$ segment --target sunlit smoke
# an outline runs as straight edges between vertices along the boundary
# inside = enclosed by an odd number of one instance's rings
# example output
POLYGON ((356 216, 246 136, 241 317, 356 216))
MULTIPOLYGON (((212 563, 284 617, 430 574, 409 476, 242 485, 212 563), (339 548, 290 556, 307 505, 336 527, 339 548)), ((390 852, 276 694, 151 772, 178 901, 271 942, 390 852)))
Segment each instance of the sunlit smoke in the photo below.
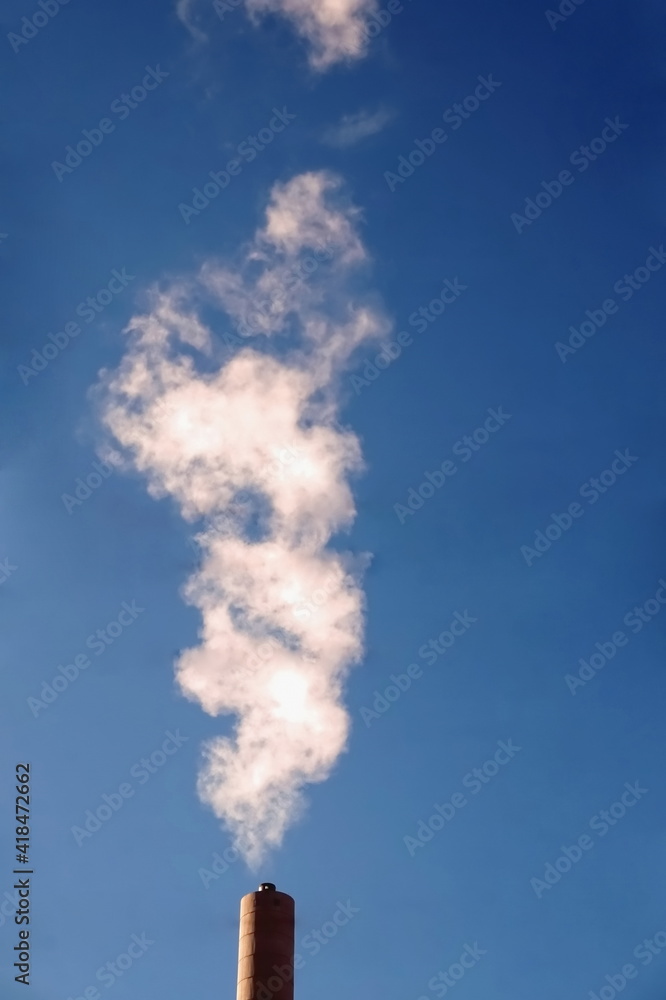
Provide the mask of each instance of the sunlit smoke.
POLYGON ((235 843, 254 866, 281 838, 302 810, 302 786, 326 779, 346 745, 350 719, 342 703, 345 674, 363 655, 363 599, 360 578, 365 561, 330 548, 331 536, 350 527, 356 513, 348 478, 363 469, 358 438, 339 423, 338 380, 358 345, 388 333, 382 313, 350 291, 351 273, 365 266, 367 255, 357 234, 358 212, 343 200, 338 179, 326 173, 307 173, 273 189, 264 224, 233 266, 209 260, 195 278, 153 293, 150 310, 129 322, 127 350, 117 370, 101 373, 101 419, 131 466, 143 473, 153 497, 171 497, 195 528, 202 561, 183 589, 185 599, 202 613, 199 643, 181 656, 175 669, 181 691, 212 715, 236 715, 235 732, 207 744, 198 784, 200 796, 231 831, 235 843), (201 319, 202 306, 216 305, 240 328, 258 310, 262 333, 242 345, 227 363, 220 362, 219 338, 201 319))

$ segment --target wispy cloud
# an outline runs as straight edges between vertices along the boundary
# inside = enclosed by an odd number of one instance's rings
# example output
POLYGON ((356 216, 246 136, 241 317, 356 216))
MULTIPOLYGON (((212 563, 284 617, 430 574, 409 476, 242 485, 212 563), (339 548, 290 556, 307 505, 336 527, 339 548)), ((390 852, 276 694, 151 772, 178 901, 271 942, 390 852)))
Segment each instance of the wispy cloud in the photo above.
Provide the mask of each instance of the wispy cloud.
POLYGON ((350 526, 356 513, 348 477, 363 467, 357 436, 339 424, 337 385, 356 347, 389 332, 383 315, 350 292, 350 277, 367 259, 356 229, 358 211, 343 200, 338 179, 324 172, 300 175, 273 189, 264 224, 233 267, 214 261, 206 263, 196 278, 154 293, 151 311, 130 321, 128 349, 117 371, 101 373, 102 420, 132 466, 145 476, 152 496, 174 498, 187 522, 196 522, 203 561, 183 590, 186 600, 201 611, 200 644, 184 653, 175 667, 181 691, 212 715, 237 715, 235 734, 211 741, 199 782, 200 796, 229 827, 249 863, 257 863, 268 848, 277 845, 301 809, 303 785, 326 779, 346 744, 350 717, 341 702, 346 671, 362 656, 363 596, 359 581, 364 561, 328 547, 332 535, 350 526), (267 321, 263 335, 244 346, 227 364, 219 365, 220 342, 199 316, 199 306, 215 304, 238 321, 260 304, 267 321), (303 283, 289 280, 296 263, 312 258, 320 244, 336 245, 334 257, 303 283))
POLYGON ((190 32, 194 39, 200 42, 206 42, 207 36, 203 30, 199 27, 195 14, 195 10, 199 5, 199 0, 177 0, 176 7, 176 15, 190 32))
POLYGON ((363 110, 353 114, 343 116, 339 123, 327 129, 323 136, 323 142, 327 145, 339 148, 346 148, 371 135, 378 134, 389 122, 393 116, 387 109, 380 109, 374 112, 363 110))
POLYGON ((368 44, 367 19, 377 8, 376 0, 246 0, 250 13, 280 13, 291 20, 297 32, 308 41, 311 47, 310 62, 316 69, 323 70, 338 62, 356 59, 364 55, 368 44))
MULTIPOLYGON (((243 5, 251 18, 257 22, 262 15, 271 14, 282 15, 291 21, 297 33, 307 41, 310 47, 309 60, 314 69, 322 71, 337 63, 358 59, 365 54, 370 36, 367 31, 368 17, 379 8, 376 0, 245 0, 243 5)), ((205 38, 193 19, 193 10, 200 0, 177 0, 176 14, 197 38, 205 38)))

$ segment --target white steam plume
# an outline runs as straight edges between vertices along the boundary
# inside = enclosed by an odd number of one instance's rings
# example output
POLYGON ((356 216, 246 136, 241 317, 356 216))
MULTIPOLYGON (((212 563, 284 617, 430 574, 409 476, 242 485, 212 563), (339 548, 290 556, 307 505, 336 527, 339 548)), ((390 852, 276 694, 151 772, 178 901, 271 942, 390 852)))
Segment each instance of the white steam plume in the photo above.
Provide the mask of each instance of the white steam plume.
POLYGON ((250 864, 258 863, 268 848, 279 844, 302 804, 302 786, 326 779, 346 744, 350 720, 341 700, 347 670, 362 656, 363 596, 358 582, 362 563, 327 547, 333 533, 349 527, 356 513, 347 477, 362 466, 358 439, 338 424, 336 382, 354 350, 365 341, 385 335, 388 326, 376 309, 352 300, 347 276, 367 258, 355 229, 356 209, 340 204, 339 181, 327 173, 307 173, 273 189, 264 228, 258 231, 235 269, 209 261, 195 280, 154 294, 151 311, 130 321, 128 350, 116 372, 102 372, 102 418, 132 466, 144 474, 153 497, 174 497, 187 521, 200 521, 197 538, 203 553, 202 563, 185 586, 185 599, 201 611, 200 645, 186 651, 175 666, 181 691, 212 715, 232 713, 238 717, 233 738, 217 738, 208 747, 198 786, 201 797, 226 824, 250 864), (226 364, 220 362, 220 341, 199 317, 198 303, 220 306, 242 329, 251 321, 263 334, 242 346, 226 364))

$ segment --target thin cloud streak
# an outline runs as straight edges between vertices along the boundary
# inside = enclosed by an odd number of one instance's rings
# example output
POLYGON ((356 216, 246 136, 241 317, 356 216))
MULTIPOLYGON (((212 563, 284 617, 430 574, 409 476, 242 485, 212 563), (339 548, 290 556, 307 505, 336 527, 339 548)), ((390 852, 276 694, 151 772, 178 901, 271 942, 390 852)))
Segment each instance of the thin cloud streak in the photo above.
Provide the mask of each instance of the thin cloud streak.
POLYGON ((176 7, 176 14, 178 18, 185 26, 195 40, 199 42, 207 42, 207 36, 200 28, 197 23, 194 12, 199 5, 198 0, 177 0, 176 7))
POLYGON ((363 110, 353 114, 343 116, 340 122, 326 130, 323 136, 323 142, 327 145, 338 148, 347 148, 372 135, 379 133, 392 119, 392 113, 385 109, 380 109, 373 113, 363 110))

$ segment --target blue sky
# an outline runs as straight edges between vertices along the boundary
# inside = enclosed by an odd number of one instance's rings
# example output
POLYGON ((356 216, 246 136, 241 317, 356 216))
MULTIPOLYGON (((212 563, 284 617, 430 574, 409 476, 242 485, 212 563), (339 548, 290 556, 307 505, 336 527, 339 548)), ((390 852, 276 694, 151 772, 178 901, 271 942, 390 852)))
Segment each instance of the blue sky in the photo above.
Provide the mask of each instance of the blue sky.
MULTIPOLYGON (((556 20, 538 3, 443 5, 408 0, 365 48, 352 23, 346 54, 333 36, 274 1, 261 21, 242 4, 221 16, 204 0, 178 13, 171 3, 66 4, 22 44, 10 39, 41 8, 9 0, 2 15, 6 111, 0 251, 5 308, 2 345, 2 736, 0 963, 6 996, 21 995, 13 967, 14 765, 31 763, 31 980, 34 999, 125 998, 235 995, 238 898, 268 878, 297 902, 298 996, 461 997, 659 997, 666 974, 663 681, 663 354, 661 324, 665 278, 662 123, 664 80, 660 5, 584 2, 556 20), (277 427, 273 398, 293 363, 333 405, 313 456, 328 475, 339 452, 346 456, 313 507, 301 481, 255 469, 241 560, 270 538, 270 519, 258 495, 324 533, 311 564, 353 566, 352 580, 300 614, 301 640, 321 648, 308 668, 322 700, 290 705, 264 732, 268 757, 294 778, 312 707, 322 711, 322 738, 306 745, 330 777, 304 784, 301 814, 280 814, 285 836, 254 871, 232 849, 234 830, 223 819, 237 807, 264 840, 272 826, 240 778, 216 778, 208 805, 196 794, 204 744, 234 737, 235 715, 203 710, 237 697, 247 719, 264 718, 265 679, 219 640, 227 577, 191 538, 238 508, 239 477, 277 427), (148 358, 148 403, 173 402, 149 381, 155 371, 177 382, 174 358, 191 365, 179 396, 211 444, 186 467, 163 429, 128 405, 128 371, 148 358), (244 341, 237 332, 239 310, 255 302, 261 268, 269 289, 327 239, 336 249, 270 318, 271 329, 244 341), (198 321, 212 332, 206 351, 192 341, 152 349, 123 331, 134 317, 148 316, 158 334, 167 306, 182 310, 174 326, 191 337, 198 321), (371 332, 334 356, 326 386, 312 375, 347 315, 358 330, 363 309, 371 332), (253 396, 234 366, 242 352, 275 360, 271 376, 253 396), (241 164, 196 216, 181 210, 232 159, 241 164), (193 577, 211 599, 209 640, 201 639, 202 609, 182 596, 193 577), (129 948, 133 934, 145 944, 123 975, 96 974, 129 948), (78 656, 79 674, 47 705, 42 692, 78 656), (107 795, 116 810, 89 837, 77 832, 107 795), (65 171, 55 166, 86 136, 99 143, 65 171), (191 701, 174 678, 174 665, 185 650, 197 650, 187 662, 191 701), (323 315, 327 332, 300 343, 301 327, 323 315), (326 929, 342 905, 350 919, 328 939, 326 929), (254 158, 238 146, 268 128, 254 158), (126 468, 101 465, 107 448, 126 468), (349 458, 357 438, 366 468, 349 458), (333 628, 338 601, 351 611, 333 628)), ((301 551, 287 514, 276 541, 287 587, 301 551)), ((368 25, 372 4, 339 3, 368 25)))

